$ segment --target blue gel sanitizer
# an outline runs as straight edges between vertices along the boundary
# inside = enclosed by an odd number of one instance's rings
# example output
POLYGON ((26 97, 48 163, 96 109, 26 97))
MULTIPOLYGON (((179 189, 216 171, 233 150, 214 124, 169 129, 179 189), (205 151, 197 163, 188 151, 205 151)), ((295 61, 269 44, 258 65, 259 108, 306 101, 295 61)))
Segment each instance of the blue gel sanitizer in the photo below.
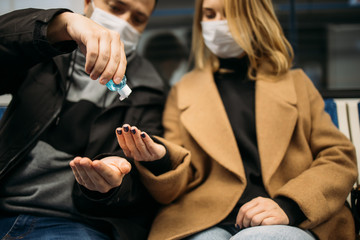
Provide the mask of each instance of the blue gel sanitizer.
POLYGON ((126 83, 127 81, 126 76, 124 76, 124 77, 120 83, 121 84, 115 84, 112 79, 106 84, 107 88, 111 91, 116 91, 118 92, 120 96, 119 98, 121 101, 128 97, 131 93, 132 91, 126 83))

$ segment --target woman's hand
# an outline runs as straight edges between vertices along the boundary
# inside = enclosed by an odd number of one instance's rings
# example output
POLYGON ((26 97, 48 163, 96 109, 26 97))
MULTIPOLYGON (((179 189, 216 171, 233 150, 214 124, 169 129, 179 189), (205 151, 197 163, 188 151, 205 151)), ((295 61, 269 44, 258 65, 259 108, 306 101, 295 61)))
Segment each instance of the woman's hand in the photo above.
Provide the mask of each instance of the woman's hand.
POLYGON ((164 146, 160 144, 154 142, 145 132, 141 132, 137 127, 131 126, 127 124, 124 124, 123 127, 116 129, 116 133, 118 142, 120 146, 123 150, 126 156, 132 158, 137 161, 153 161, 158 160, 165 156, 166 150, 164 146))
POLYGON ((288 225, 289 221, 288 217, 282 209, 276 202, 269 198, 258 197, 243 205, 239 210, 236 221, 236 225, 238 225, 241 229, 248 227, 264 225, 288 225))
POLYGON ((107 157, 100 160, 91 161, 89 158, 75 157, 70 163, 70 167, 71 167, 76 180, 79 184, 85 187, 90 190, 105 193, 109 191, 113 188, 120 186, 125 175, 130 172, 131 168, 131 164, 125 159, 120 157, 114 156, 110 156, 112 157, 107 157))

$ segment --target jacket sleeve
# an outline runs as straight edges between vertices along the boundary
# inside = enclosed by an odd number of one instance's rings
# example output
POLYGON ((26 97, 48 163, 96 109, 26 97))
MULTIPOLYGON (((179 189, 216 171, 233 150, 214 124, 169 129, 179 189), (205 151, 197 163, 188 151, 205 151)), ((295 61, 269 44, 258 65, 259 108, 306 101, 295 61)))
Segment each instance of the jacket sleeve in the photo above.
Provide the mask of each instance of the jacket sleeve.
MULTIPOLYGON (((74 201, 78 210, 83 213, 89 215, 106 217, 126 216, 150 214, 157 208, 154 200, 142 183, 137 169, 132 160, 126 157, 116 141, 115 132, 115 128, 113 128, 113 137, 116 150, 105 154, 98 155, 93 159, 100 159, 109 156, 117 156, 125 158, 132 164, 132 170, 124 177, 123 181, 119 187, 113 189, 106 194, 90 191, 76 183, 74 189, 74 201)), ((118 126, 120 126, 125 123, 135 126, 149 134, 163 135, 163 128, 161 122, 165 99, 164 94, 158 91, 154 91, 144 88, 134 90, 131 96, 135 103, 126 110, 120 109, 126 112, 126 116, 118 126)), ((92 150, 100 152, 99 144, 96 144, 92 150)))
POLYGON ((39 9, 25 9, 23 10, 19 10, 0 16, 0 71, 2 75, 0 83, 0 94, 9 93, 13 93, 21 83, 21 81, 26 74, 27 70, 36 64, 61 54, 73 51, 77 46, 74 41, 68 41, 62 42, 52 45, 47 41, 47 27, 49 22, 57 15, 70 10, 62 9, 41 10, 39 9))
POLYGON ((280 188, 277 192, 276 196, 284 196, 294 200, 300 207, 307 218, 300 226, 306 228, 311 228, 328 219, 343 207, 347 197, 351 189, 357 178, 357 171, 355 151, 354 147, 350 141, 336 127, 331 121, 330 117, 324 110, 324 102, 321 96, 315 87, 305 74, 302 71, 298 73, 297 87, 304 90, 298 94, 300 100, 298 109, 309 109, 309 113, 303 114, 309 116, 309 132, 308 143, 313 157, 313 161, 306 170, 280 188))
MULTIPOLYGON (((130 173, 125 176, 120 187, 115 188, 104 194, 96 191, 90 191, 76 182, 73 191, 73 195, 74 203, 78 211, 86 215, 101 217, 125 217, 136 216, 147 215, 152 216, 153 212, 148 210, 155 209, 156 205, 155 201, 152 199, 147 191, 141 183, 136 169, 131 160, 132 168, 130 173)), ((110 155, 104 154, 97 157, 96 159, 100 159, 110 155)))
POLYGON ((179 110, 177 106, 177 100, 176 85, 170 92, 169 96, 166 103, 163 115, 164 138, 157 138, 166 146, 171 162, 171 170, 165 173, 158 175, 153 174, 152 172, 141 164, 135 161, 135 164, 141 174, 142 181, 153 197, 159 202, 163 204, 167 204, 172 202, 184 193, 189 187, 192 180, 193 172, 190 166, 190 152, 181 146, 183 145, 180 134, 179 123, 179 110))

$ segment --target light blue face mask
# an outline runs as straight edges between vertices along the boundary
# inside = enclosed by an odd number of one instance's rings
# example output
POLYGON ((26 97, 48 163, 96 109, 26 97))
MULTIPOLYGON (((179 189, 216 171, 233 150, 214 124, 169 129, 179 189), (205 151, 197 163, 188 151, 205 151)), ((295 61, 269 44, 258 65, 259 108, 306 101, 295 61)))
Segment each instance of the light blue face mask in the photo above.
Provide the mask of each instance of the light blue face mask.
POLYGON ((210 51, 217 56, 221 58, 228 58, 239 57, 244 51, 233 38, 229 29, 228 25, 227 20, 219 20, 217 21, 205 21, 201 22, 203 36, 205 44, 210 51))
POLYGON ((136 49, 141 34, 131 25, 126 21, 107 12, 101 9, 96 7, 92 0, 92 5, 94 10, 90 18, 97 23, 104 27, 117 32, 120 34, 120 38, 124 45, 125 54, 128 56, 136 49))

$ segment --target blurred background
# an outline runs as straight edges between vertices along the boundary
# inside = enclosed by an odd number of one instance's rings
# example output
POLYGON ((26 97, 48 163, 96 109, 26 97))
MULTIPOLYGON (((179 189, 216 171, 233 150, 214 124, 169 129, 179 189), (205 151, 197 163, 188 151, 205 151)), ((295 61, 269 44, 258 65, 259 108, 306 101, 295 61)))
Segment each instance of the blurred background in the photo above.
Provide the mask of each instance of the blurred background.
MULTIPOLYGON (((276 12, 285 33, 295 50, 295 67, 303 68, 325 98, 328 94, 334 97, 360 97, 360 0, 273 0, 276 12)), ((163 78, 172 85, 179 80, 182 74, 188 71, 189 66, 188 61, 191 42, 191 30, 194 7, 194 0, 159 0, 157 8, 154 12, 147 29, 142 36, 138 49, 139 53, 149 59, 155 66, 163 78)), ((0 0, 0 14, 18 9, 31 7, 36 8, 53 8, 64 7, 83 14, 83 0, 0 0)))

